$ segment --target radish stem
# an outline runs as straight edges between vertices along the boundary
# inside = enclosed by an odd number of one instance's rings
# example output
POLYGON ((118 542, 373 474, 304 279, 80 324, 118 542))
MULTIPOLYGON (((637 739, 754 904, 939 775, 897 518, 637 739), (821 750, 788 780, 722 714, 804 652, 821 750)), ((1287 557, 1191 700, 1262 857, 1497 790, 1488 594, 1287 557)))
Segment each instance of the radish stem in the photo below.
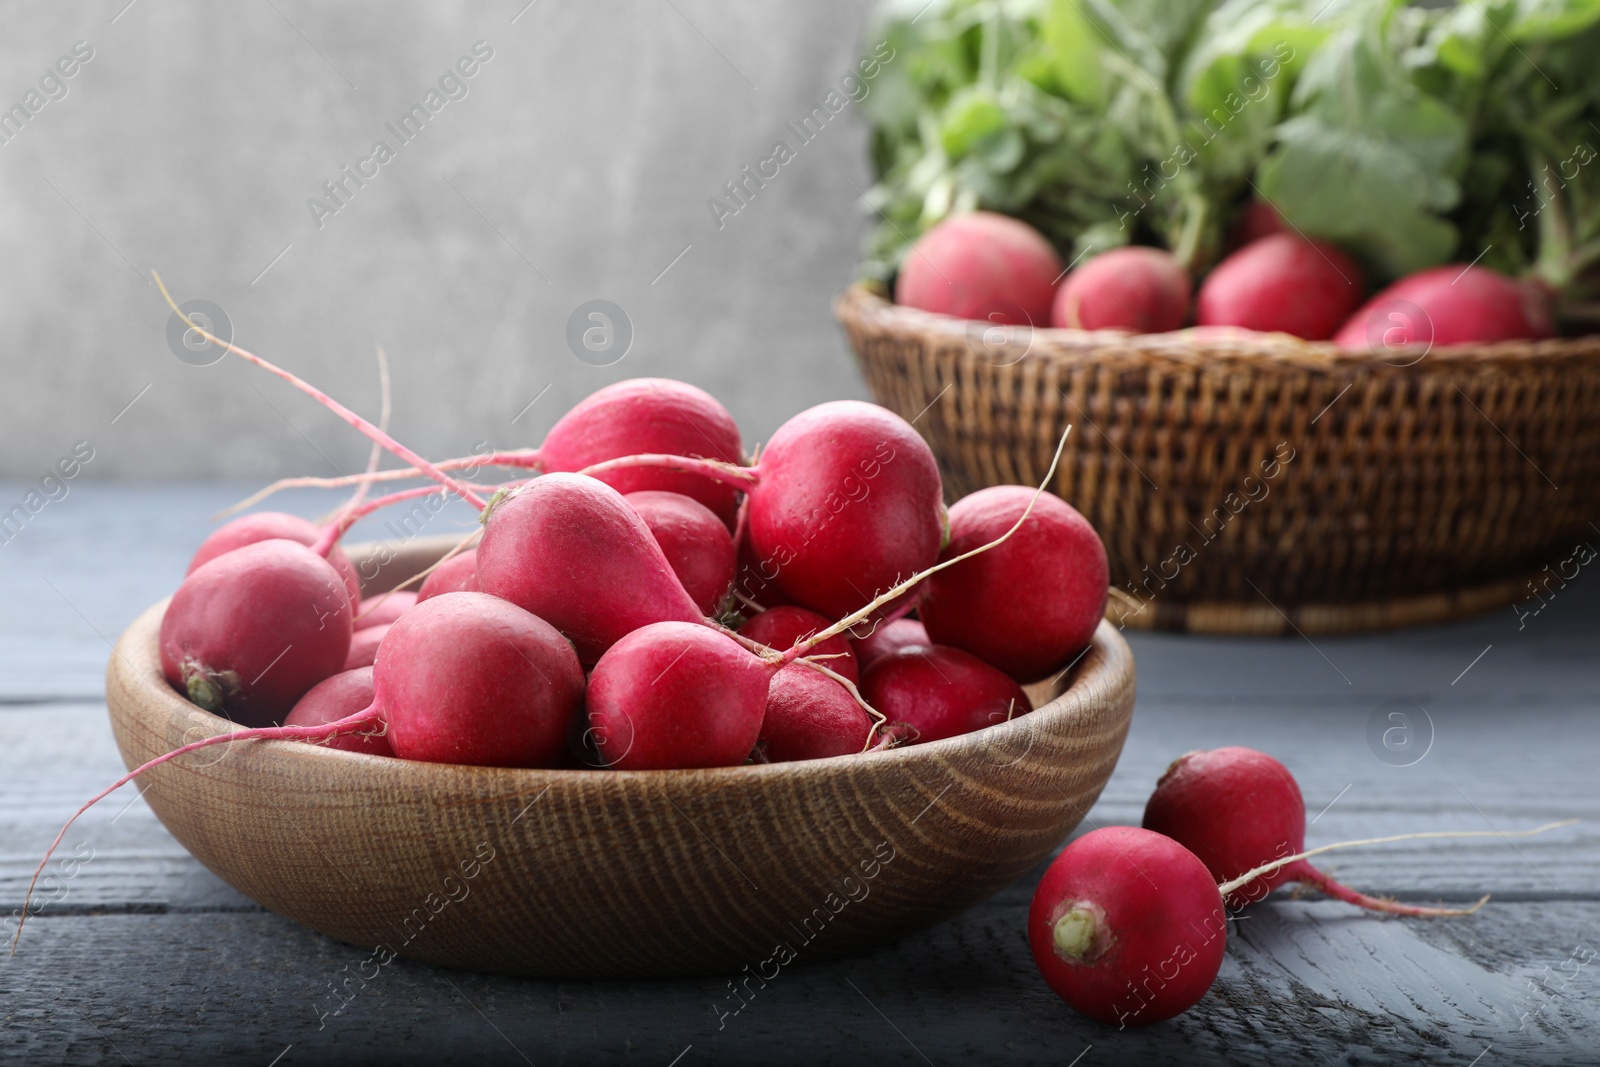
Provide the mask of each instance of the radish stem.
POLYGON ((442 485, 446 486, 481 511, 488 503, 464 483, 454 479, 424 458, 398 442, 367 420, 330 397, 314 386, 290 372, 229 342, 224 341, 192 322, 180 309, 166 288, 158 273, 152 270, 151 274, 166 301, 176 314, 200 336, 287 381, 322 404, 345 422, 404 461, 410 463, 442 485))

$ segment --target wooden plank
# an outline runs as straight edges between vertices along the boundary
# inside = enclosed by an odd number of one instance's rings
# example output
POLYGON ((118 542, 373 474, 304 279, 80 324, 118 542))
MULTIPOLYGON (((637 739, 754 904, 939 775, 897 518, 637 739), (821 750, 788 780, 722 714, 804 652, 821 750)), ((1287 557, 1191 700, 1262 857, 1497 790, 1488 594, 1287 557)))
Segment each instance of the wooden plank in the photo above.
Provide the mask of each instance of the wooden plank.
POLYGON ((1483 1063, 1590 1063, 1600 1040, 1600 965, 1578 966, 1575 948, 1600 946, 1600 903, 1519 903, 1488 911, 1469 922, 1424 922, 1355 916, 1333 903, 1272 903, 1236 922, 1219 983, 1195 1010, 1164 1025, 1122 1032, 1087 1021, 1060 1004, 1036 977, 1020 928, 1027 894, 1019 887, 934 930, 857 959, 788 969, 736 1000, 725 981, 569 983, 509 980, 398 962, 362 971, 369 951, 339 944, 266 914, 126 915, 40 919, 15 959, 0 965, 0 1060, 79 1063, 168 1062, 316 1063, 603 1062, 683 1063, 1066 1064, 1093 1045, 1081 1063, 1323 1065, 1330 1063, 1470 1063, 1488 1047, 1483 1063), (333 987, 348 981, 345 1003, 337 1016, 333 987))

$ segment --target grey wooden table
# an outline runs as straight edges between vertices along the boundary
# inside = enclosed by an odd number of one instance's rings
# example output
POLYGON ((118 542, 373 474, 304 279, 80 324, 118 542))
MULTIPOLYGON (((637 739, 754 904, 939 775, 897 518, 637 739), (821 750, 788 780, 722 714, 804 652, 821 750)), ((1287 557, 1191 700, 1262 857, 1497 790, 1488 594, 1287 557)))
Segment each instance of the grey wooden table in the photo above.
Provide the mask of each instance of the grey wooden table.
MULTIPOLYGON (((1278 755, 1299 777, 1313 818, 1310 844, 1415 830, 1508 830, 1573 816, 1583 824, 1533 840, 1426 841, 1342 853, 1328 865, 1356 887, 1409 900, 1466 901, 1491 891, 1495 901, 1470 920, 1384 920, 1323 899, 1277 896, 1234 921, 1218 984, 1194 1011, 1166 1024, 1122 1034, 1074 1015, 1036 977, 1022 926, 1037 871, 963 916, 858 958, 790 971, 718 1028, 724 981, 558 982, 504 979, 399 962, 335 1016, 330 992, 368 953, 303 929, 239 895, 192 859, 130 791, 90 812, 68 839, 70 856, 14 959, 0 959, 0 1063, 484 1063, 1072 1064, 1229 1062, 1286 1065, 1410 1063, 1600 1063, 1600 585, 1580 578, 1521 620, 1509 609, 1448 627, 1350 638, 1254 640, 1132 635, 1141 689, 1131 734, 1117 771, 1084 827, 1136 822, 1161 768, 1187 749, 1243 743, 1278 755), (1407 754, 1373 742, 1371 725, 1403 711, 1417 729, 1407 754)), ((111 639, 143 608, 174 588, 210 514, 238 487, 82 486, 40 513, 0 551, 0 910, 18 908, 27 876, 64 817, 121 770, 102 705, 101 675, 111 639)), ((471 516, 445 512, 430 533, 465 527, 471 516)), ((296 497, 290 507, 311 515, 326 498, 296 497)), ((24 487, 0 485, 0 499, 20 498, 24 487)))

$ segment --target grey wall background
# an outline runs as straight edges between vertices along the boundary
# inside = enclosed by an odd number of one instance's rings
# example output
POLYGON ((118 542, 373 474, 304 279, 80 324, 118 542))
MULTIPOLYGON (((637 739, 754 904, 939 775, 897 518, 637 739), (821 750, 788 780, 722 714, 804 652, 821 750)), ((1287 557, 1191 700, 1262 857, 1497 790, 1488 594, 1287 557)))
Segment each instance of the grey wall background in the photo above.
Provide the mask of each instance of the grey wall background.
POLYGON ((829 398, 867 395, 829 309, 832 296, 852 278, 865 225, 865 130, 852 105, 804 147, 785 130, 854 67, 869 0, 722 2, 711 0, 558 0, 387 4, 262 0, 225 4, 113 1, 0 8, 0 106, 19 104, 80 40, 94 55, 0 150, 0 477, 34 480, 82 439, 96 451, 80 478, 250 477, 360 469, 366 443, 288 386, 233 358, 202 368, 179 361, 164 340, 169 313, 146 274, 155 267, 180 301, 206 298, 228 311, 240 344, 284 364, 369 416, 379 408, 374 343, 383 343, 392 361, 395 435, 428 455, 463 454, 479 439, 500 448, 536 445, 562 411, 602 384, 639 375, 680 376, 721 397, 754 443, 797 410, 829 398), (628 356, 604 369, 577 360, 563 340, 569 313, 594 297, 620 304, 636 331, 628 356), (481 39, 494 56, 404 147, 386 129, 481 39), (782 139, 798 156, 719 232, 705 201, 782 139), (382 137, 397 153, 319 230, 305 202, 382 137))

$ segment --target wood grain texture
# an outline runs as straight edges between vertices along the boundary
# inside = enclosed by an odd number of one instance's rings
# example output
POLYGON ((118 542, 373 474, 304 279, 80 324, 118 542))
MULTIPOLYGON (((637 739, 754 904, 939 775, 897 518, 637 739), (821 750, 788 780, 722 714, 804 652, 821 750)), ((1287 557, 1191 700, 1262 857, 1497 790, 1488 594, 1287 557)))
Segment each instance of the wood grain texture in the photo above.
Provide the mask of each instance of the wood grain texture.
MULTIPOLYGON (((690 975, 731 971, 788 953, 820 958, 852 952, 958 913, 1016 879, 1063 841, 1093 804, 1122 751, 1134 700, 1133 656, 1116 630, 1103 623, 1088 653, 1030 715, 973 734, 879 753, 792 764, 661 772, 518 770, 436 765, 369 757, 290 742, 246 742, 193 753, 144 775, 145 799, 194 856, 249 898, 322 932, 415 959, 477 970, 565 977, 690 975)), ((162 678, 156 643, 164 602, 151 608, 126 631, 108 665, 107 696, 117 740, 129 768, 199 738, 225 733, 233 724, 197 709, 172 691, 162 678)), ((409 573, 441 547, 422 540, 399 552, 384 578, 409 573)), ((358 567, 369 552, 352 545, 358 567)))

